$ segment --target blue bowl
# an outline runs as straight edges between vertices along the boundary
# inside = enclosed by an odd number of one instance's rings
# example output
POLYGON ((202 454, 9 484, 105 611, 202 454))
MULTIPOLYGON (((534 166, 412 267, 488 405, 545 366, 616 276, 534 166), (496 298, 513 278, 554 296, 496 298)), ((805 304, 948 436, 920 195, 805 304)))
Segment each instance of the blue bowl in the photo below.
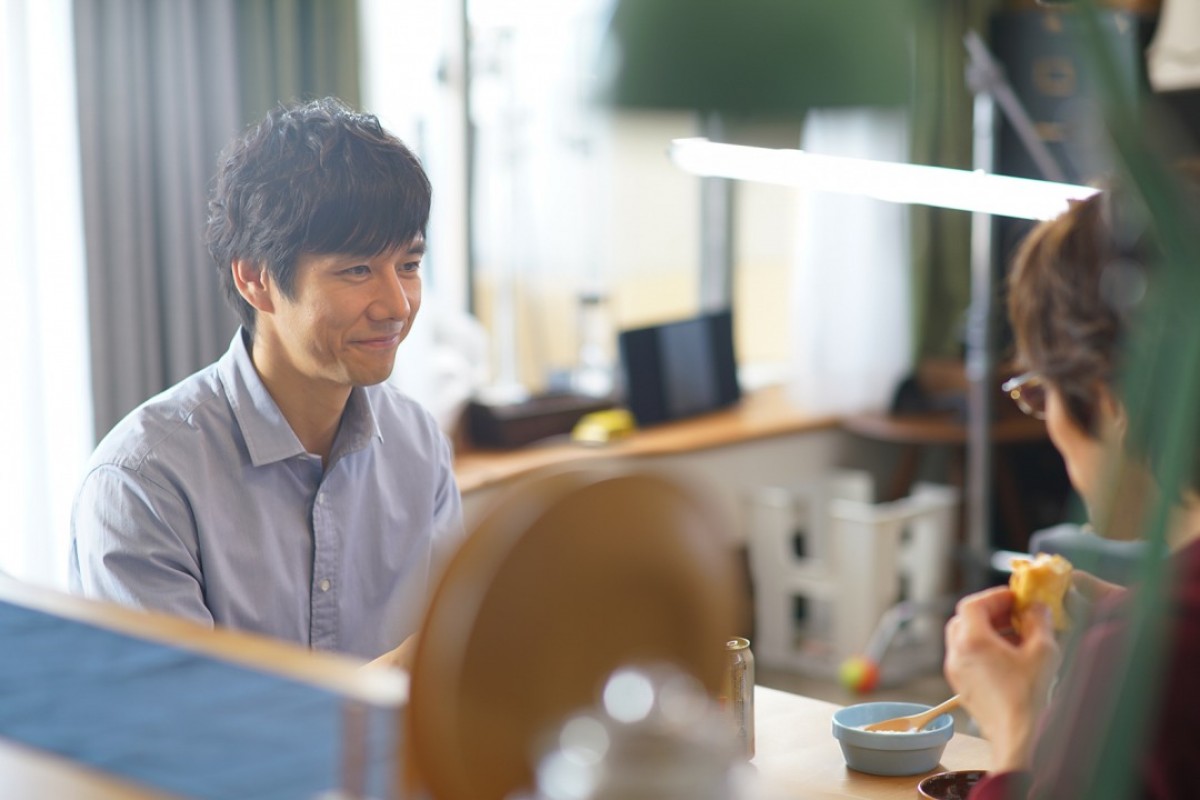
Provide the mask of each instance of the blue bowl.
POLYGON ((947 713, 938 717, 920 731, 898 733, 870 732, 862 730, 861 726, 891 718, 918 713, 930 709, 931 705, 897 702, 868 702, 845 707, 834 713, 832 720, 832 734, 839 742, 846 763, 851 769, 876 775, 891 776, 913 775, 931 771, 937 766, 947 743, 953 735, 953 717, 947 713))

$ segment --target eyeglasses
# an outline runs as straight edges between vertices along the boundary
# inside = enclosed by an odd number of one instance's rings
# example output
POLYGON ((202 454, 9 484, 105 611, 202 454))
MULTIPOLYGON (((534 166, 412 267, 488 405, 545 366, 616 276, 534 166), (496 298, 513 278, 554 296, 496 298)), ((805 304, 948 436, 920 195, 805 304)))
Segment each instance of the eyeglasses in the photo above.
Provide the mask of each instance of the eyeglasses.
POLYGON ((1038 419, 1045 419, 1046 387, 1042 379, 1036 372, 1026 372, 1003 383, 1000 389, 1010 395, 1022 412, 1038 419))

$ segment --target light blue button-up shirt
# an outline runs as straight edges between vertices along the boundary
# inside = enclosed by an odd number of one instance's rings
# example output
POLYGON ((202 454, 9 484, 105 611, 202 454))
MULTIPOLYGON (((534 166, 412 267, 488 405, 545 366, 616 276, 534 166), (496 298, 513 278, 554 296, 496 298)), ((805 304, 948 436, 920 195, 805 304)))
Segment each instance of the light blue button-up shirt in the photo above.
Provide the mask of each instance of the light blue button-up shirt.
POLYGON ((258 376, 240 330, 221 360, 143 404, 117 425, 96 448, 75 501, 72 518, 71 588, 89 596, 367 658, 391 650, 418 627, 434 577, 462 536, 461 506, 448 443, 431 415, 389 383, 352 390, 327 466, 303 448, 258 376))

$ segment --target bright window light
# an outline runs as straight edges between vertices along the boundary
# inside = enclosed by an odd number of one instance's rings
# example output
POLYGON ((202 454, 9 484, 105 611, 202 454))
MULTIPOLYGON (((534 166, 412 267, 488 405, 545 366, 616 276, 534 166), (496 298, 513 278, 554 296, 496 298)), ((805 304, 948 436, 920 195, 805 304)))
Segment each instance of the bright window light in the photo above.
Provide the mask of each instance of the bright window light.
POLYGON ((1099 191, 1091 187, 948 168, 816 154, 793 149, 772 149, 713 142, 703 138, 674 139, 670 147, 670 158, 683 170, 701 176, 737 179, 876 198, 884 201, 932 206, 1032 220, 1052 219, 1067 209, 1069 201, 1085 199, 1099 191))

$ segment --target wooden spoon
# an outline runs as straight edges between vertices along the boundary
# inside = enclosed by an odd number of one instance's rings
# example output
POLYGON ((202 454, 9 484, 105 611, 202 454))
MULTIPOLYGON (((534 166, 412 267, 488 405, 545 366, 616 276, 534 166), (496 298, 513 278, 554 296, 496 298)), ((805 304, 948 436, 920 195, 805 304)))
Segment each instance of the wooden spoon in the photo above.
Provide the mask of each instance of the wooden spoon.
POLYGON ((862 729, 866 731, 877 732, 899 732, 918 731, 922 729, 931 721, 942 714, 952 710, 959 705, 959 696, 955 695, 940 704, 926 711, 907 716, 899 717, 864 725, 862 729))

